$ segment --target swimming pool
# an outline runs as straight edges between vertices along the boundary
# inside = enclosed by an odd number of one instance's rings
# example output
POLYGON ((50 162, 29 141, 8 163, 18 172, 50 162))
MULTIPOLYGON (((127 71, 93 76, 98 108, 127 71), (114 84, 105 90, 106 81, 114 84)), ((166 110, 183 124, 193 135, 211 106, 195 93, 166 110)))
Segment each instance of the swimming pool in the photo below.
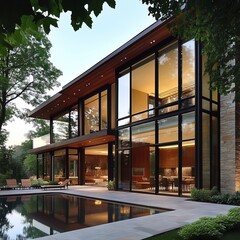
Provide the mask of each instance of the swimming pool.
POLYGON ((145 216, 168 211, 167 209, 157 209, 124 204, 120 203, 104 201, 99 199, 93 199, 66 194, 55 193, 55 194, 24 195, 0 197, 0 239, 32 239, 45 236, 84 228, 117 221, 145 216))

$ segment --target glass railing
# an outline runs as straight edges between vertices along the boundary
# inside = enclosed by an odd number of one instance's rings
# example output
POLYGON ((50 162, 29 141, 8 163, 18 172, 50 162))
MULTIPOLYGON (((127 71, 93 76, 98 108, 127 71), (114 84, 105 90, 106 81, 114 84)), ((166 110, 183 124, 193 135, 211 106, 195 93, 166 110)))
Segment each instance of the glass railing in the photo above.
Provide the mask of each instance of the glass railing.
POLYGON ((36 148, 50 144, 50 134, 47 134, 40 137, 36 138, 33 139, 33 149, 36 148))

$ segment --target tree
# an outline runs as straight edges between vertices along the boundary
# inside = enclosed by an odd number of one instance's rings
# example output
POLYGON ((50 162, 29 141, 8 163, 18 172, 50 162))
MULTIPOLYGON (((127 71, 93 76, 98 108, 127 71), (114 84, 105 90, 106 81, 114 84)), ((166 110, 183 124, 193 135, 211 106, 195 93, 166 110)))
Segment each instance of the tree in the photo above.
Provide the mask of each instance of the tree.
MULTIPOLYGON (((200 0, 180 0, 176 1, 160 0, 142 0, 141 3, 149 5, 149 12, 157 19, 165 20, 174 17, 173 21, 169 25, 170 31, 176 36, 182 39, 194 38, 201 41, 204 46, 204 51, 208 58, 206 65, 206 71, 210 76, 210 85, 213 89, 218 88, 222 94, 227 94, 230 92, 236 92, 238 97, 240 94, 240 65, 238 64, 240 56, 239 52, 240 20, 240 0, 200 0), (229 64, 233 62, 237 64, 229 64)), ((18 42, 22 40, 22 32, 34 30, 39 26, 43 26, 46 33, 50 32, 50 26, 56 26, 61 13, 70 11, 73 29, 78 30, 84 23, 91 28, 93 12, 97 17, 101 12, 103 8, 103 4, 107 3, 110 7, 115 8, 116 0, 81 1, 77 0, 54 0, 50 1, 44 0, 9 0, 0 2, 0 53, 12 46, 10 40, 18 42)))
POLYGON ((53 65, 49 60, 51 44, 43 32, 39 30, 38 38, 34 37, 30 34, 26 34, 25 41, 18 46, 8 50, 7 55, 1 56, 0 54, 0 132, 1 132, 3 125, 14 116, 25 118, 27 116, 19 110, 19 106, 14 102, 16 99, 20 99, 35 107, 48 98, 47 91, 50 90, 59 85, 57 78, 63 73, 55 67, 53 65))
POLYGON ((238 99, 240 96, 240 65, 238 64, 240 59, 240 17, 240 0, 212 0, 214 1, 204 0, 200 1, 194 0, 185 1, 185 0, 172 1, 162 0, 142 0, 142 3, 149 5, 149 13, 157 19, 165 20, 172 18, 172 20, 168 25, 170 31, 177 37, 183 39, 187 39, 194 38, 202 42, 204 54, 208 57, 205 68, 210 77, 210 85, 212 89, 218 88, 221 94, 227 94, 231 92, 235 92, 238 99))

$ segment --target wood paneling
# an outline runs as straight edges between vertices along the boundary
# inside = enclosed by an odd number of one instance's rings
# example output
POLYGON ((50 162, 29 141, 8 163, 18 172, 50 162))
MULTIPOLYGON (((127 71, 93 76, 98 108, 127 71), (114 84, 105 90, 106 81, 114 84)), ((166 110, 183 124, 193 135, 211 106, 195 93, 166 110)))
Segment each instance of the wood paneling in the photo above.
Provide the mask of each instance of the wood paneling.
MULTIPOLYGON (((159 152, 159 163, 161 168, 177 168, 178 166, 178 148, 161 148, 159 152)), ((185 167, 194 167, 195 165, 195 146, 183 146, 182 151, 182 166, 185 167)))

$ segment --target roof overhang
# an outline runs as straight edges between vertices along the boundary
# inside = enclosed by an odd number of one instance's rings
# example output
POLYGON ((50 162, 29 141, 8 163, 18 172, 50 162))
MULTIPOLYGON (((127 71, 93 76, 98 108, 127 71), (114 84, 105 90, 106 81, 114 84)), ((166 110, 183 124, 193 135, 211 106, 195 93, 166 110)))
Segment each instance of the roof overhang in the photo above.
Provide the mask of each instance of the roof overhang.
POLYGON ((38 154, 46 152, 53 151, 65 148, 76 148, 92 146, 103 144, 104 144, 115 141, 115 138, 114 131, 104 130, 98 132, 89 134, 90 135, 85 135, 66 140, 62 142, 55 143, 46 145, 41 147, 35 148, 29 151, 30 154, 38 154))
POLYGON ((32 111, 29 116, 31 117, 45 119, 50 119, 57 115, 61 112, 77 103, 77 100, 98 89, 102 87, 106 86, 115 82, 115 72, 117 68, 130 61, 136 57, 140 54, 151 49, 155 46, 171 36, 166 26, 168 21, 163 22, 157 21, 149 27, 130 40, 126 43, 79 76, 74 79, 63 87, 61 91, 39 106, 32 111))

